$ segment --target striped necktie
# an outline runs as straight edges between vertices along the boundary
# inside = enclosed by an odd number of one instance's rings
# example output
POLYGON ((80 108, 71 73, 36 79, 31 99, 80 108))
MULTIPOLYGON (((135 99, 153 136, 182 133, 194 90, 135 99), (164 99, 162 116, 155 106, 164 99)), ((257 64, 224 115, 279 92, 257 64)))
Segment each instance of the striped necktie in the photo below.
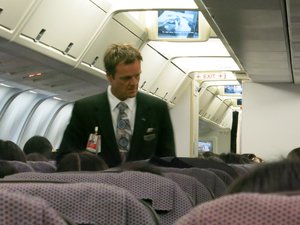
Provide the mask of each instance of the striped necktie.
POLYGON ((128 116, 126 112, 125 111, 128 107, 126 103, 124 102, 120 102, 117 106, 118 110, 119 108, 119 113, 117 119, 117 127, 116 134, 117 142, 121 156, 122 160, 122 162, 125 162, 130 145, 130 141, 131 135, 132 133, 128 116))

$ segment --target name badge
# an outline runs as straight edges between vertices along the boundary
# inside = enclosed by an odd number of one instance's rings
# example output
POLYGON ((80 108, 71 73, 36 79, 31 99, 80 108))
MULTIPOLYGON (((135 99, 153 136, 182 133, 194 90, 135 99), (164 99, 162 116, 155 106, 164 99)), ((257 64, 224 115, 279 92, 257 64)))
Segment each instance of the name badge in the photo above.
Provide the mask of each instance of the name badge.
POLYGON ((101 135, 98 134, 98 127, 95 127, 95 133, 91 133, 89 136, 87 143, 86 150, 90 151, 91 152, 96 154, 101 152, 101 135))

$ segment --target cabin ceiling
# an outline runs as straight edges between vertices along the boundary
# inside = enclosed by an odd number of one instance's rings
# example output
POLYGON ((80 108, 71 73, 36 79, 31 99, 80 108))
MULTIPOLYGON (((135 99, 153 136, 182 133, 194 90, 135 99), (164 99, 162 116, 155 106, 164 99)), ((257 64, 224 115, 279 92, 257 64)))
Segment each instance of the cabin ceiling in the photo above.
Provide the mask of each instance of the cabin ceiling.
POLYGON ((205 0, 195 2, 202 7, 202 1, 208 11, 207 17, 212 17, 220 30, 216 29, 216 33, 222 32, 226 40, 228 47, 232 49, 238 59, 253 82, 300 83, 299 59, 300 53, 300 41, 300 2, 297 0, 238 0, 240 1, 232 0, 205 0))
MULTIPOLYGON (((221 39, 231 55, 236 59, 245 71, 241 71, 243 79, 248 76, 255 82, 267 82, 300 83, 300 12, 300 2, 296 0, 221 0, 195 0, 196 6, 198 6, 220 39, 221 39)), ((86 71, 69 66, 62 62, 52 59, 18 44, 8 42, 7 38, 0 38, 0 82, 8 83, 13 82, 22 85, 28 86, 28 89, 34 88, 47 91, 67 101, 73 101, 96 93, 104 90, 107 83, 103 81, 103 76, 97 76, 86 71), (36 74, 42 73, 42 77, 36 74), (29 75, 35 75, 30 78, 29 75)), ((196 53, 189 54, 185 52, 183 54, 192 56, 196 53)), ((141 1, 130 0, 136 4, 141 1)), ((126 3, 123 8, 130 8, 126 3)), ((97 4, 102 1, 91 1, 97 4)), ((183 5, 183 0, 177 2, 183 5)), ((194 1, 188 1, 190 6, 194 1)), ((107 5, 104 11, 110 7, 107 5)), ((0 14, 0 24, 1 22, 1 12, 0 14)), ((12 0, 17 3, 19 1, 12 0)), ((171 5, 173 1, 169 1, 171 5)), ((32 0, 29 2, 36 2, 32 0)))

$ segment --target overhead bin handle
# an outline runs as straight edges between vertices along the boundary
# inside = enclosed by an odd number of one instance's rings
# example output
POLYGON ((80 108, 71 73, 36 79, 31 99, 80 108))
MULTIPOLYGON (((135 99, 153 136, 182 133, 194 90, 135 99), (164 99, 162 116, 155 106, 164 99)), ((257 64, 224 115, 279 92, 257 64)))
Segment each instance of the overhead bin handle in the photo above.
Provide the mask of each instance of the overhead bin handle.
POLYGON ((39 41, 46 31, 46 29, 41 29, 41 30, 34 40, 35 42, 39 41))

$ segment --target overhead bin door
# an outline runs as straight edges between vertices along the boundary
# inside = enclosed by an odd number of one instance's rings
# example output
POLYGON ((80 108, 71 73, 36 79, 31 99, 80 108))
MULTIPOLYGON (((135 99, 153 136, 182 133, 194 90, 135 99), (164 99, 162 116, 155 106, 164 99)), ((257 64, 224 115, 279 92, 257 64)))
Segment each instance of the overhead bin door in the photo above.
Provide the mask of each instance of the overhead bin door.
POLYGON ((172 63, 168 63, 165 67, 161 72, 161 73, 157 78, 153 84, 150 89, 150 93, 153 93, 158 96, 164 99, 165 100, 169 101, 170 99, 175 93, 179 87, 180 87, 186 76, 186 74, 179 69, 173 64, 172 63))
POLYGON ((87 52, 83 58, 82 62, 90 66, 100 69, 104 71, 103 59, 104 53, 108 46, 115 43, 128 43, 139 49, 143 43, 143 39, 146 31, 142 29, 144 28, 139 27, 131 20, 130 16, 122 13, 121 15, 117 15, 112 19, 106 22, 98 35, 98 36, 87 52), (122 21, 122 23, 118 21, 122 21))
POLYGON ((199 113, 200 115, 205 117, 207 114, 207 109, 210 104, 213 100, 215 96, 214 94, 207 90, 203 88, 200 93, 199 98, 199 113))
POLYGON ((34 40, 37 40, 41 43, 53 48, 70 56, 76 58, 81 54, 102 23, 106 14, 101 8, 90 1, 76 0, 43 0, 34 12, 22 30, 21 34, 34 40))
POLYGON ((35 0, 21 0, 23 1, 17 0, 1 0, 0 3, 0 26, 6 30, 12 31, 16 28, 17 24, 18 24, 22 21, 20 21, 28 11, 29 9, 32 5, 35 0))

